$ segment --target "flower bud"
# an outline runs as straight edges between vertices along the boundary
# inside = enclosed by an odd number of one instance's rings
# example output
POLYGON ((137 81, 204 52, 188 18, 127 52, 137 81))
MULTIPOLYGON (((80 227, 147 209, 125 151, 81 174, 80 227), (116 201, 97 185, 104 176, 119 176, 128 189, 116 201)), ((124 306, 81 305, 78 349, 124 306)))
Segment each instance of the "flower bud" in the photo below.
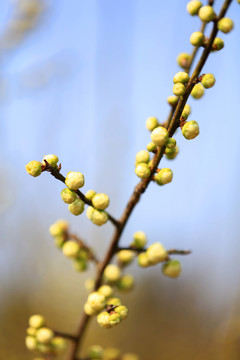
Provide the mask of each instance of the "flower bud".
POLYGON ((37 348, 38 351, 44 354, 48 354, 52 352, 52 348, 50 343, 48 344, 38 343, 37 348))
POLYGON ((26 331, 27 333, 27 335, 31 336, 35 336, 36 334, 37 329, 32 327, 28 327, 26 331))
POLYGON ((150 152, 155 152, 157 150, 157 146, 152 142, 149 142, 147 145, 147 150, 150 152))
POLYGON ((102 193, 99 193, 95 195, 94 196, 92 199, 92 203, 94 207, 95 208, 99 210, 103 210, 107 208, 109 204, 109 198, 106 194, 102 193))
POLYGON ((204 94, 204 89, 201 83, 197 83, 199 84, 196 84, 193 88, 191 92, 192 97, 196 99, 197 99, 201 98, 204 94))
POLYGON ((138 355, 137 355, 133 353, 127 353, 123 355, 121 359, 122 360, 140 360, 138 355))
POLYGON ((57 336, 53 338, 51 342, 51 346, 53 347, 53 351, 57 354, 58 354, 66 350, 67 346, 67 343, 65 339, 61 337, 57 336))
POLYGON ((98 292, 107 298, 111 297, 113 294, 113 290, 111 286, 107 285, 101 285, 103 286, 99 287, 98 292))
POLYGON ((25 339, 25 344, 27 349, 33 351, 31 350, 36 350, 37 348, 37 341, 35 337, 31 336, 26 336, 25 339))
POLYGON ((93 309, 96 311, 98 311, 102 310, 105 306, 106 305, 106 301, 105 296, 96 291, 94 292, 92 292, 88 297, 87 302, 91 307, 93 309))
POLYGON ((171 160, 175 158, 179 152, 179 149, 177 145, 174 149, 170 149, 166 148, 165 153, 165 154, 167 158, 167 159, 171 160))
POLYGON ((32 329, 33 328, 37 329, 44 326, 45 324, 45 320, 43 316, 41 315, 32 315, 29 319, 29 325, 32 329))
POLYGON ((122 320, 126 319, 126 318, 128 314, 128 310, 126 306, 120 305, 121 306, 117 306, 114 310, 116 313, 120 315, 121 319, 122 320))
POLYGON ((98 311, 94 310, 90 305, 89 303, 85 303, 84 307, 84 311, 87 315, 92 316, 96 315, 98 311))
POLYGON ((209 22, 214 20, 216 15, 215 14, 213 7, 209 5, 207 5, 200 8, 198 14, 199 18, 205 23, 209 23, 209 22))
POLYGON ((119 267, 117 265, 113 264, 108 264, 110 265, 107 265, 104 271, 104 276, 107 281, 111 282, 115 282, 119 280, 121 276, 121 271, 119 267))
POLYGON ((57 248, 62 248, 63 245, 66 240, 66 239, 64 235, 57 235, 59 236, 55 236, 54 239, 54 243, 57 248))
POLYGON ((191 112, 191 108, 187 103, 184 107, 183 111, 181 116, 186 120, 190 114, 191 112))
POLYGON ((72 190, 76 190, 84 186, 85 181, 84 176, 81 172, 68 172, 67 177, 66 175, 65 183, 68 188, 72 190))
POLYGON ((158 119, 155 117, 149 117, 148 119, 147 117, 146 124, 146 128, 151 131, 155 129, 158 125, 159 127, 158 119))
POLYGON ((213 74, 205 74, 202 79, 201 82, 205 89, 206 88, 210 88, 214 86, 215 82, 215 78, 213 74))
POLYGON ((112 327, 120 323, 121 322, 121 318, 119 314, 117 313, 111 313, 109 317, 109 323, 112 327))
POLYGON ((166 276, 173 278, 177 278, 181 273, 181 263, 177 260, 170 260, 163 264, 162 269, 162 273, 166 276))
POLYGON ((179 98, 176 96, 172 95, 167 98, 167 103, 168 101, 169 105, 173 106, 177 104, 179 98))
POLYGON ((202 5, 202 2, 200 1, 193 1, 195 0, 191 1, 187 4, 187 10, 190 15, 194 16, 198 14, 198 12, 202 5))
POLYGON ((89 251, 87 249, 81 248, 79 249, 81 250, 79 250, 77 259, 80 260, 88 260, 89 258, 89 251))
POLYGON ((104 351, 104 360, 119 360, 120 356, 120 351, 118 349, 114 348, 106 348, 104 351))
POLYGON ((147 242, 147 238, 145 233, 141 231, 138 231, 133 234, 133 242, 131 243, 131 247, 132 246, 138 249, 142 249, 146 244, 147 242))
POLYGON ((176 146, 176 140, 173 138, 169 138, 168 143, 167 141, 166 147, 169 149, 174 149, 176 146))
POLYGON ((176 83, 175 85, 174 83, 173 89, 173 93, 177 96, 183 96, 185 93, 186 89, 184 85, 185 84, 180 83, 176 83))
POLYGON ((139 151, 136 155, 136 163, 148 163, 149 161, 149 152, 145 150, 141 150, 143 151, 139 151))
POLYGON ((95 360, 101 360, 103 357, 103 349, 102 347, 97 345, 92 345, 94 346, 89 347, 88 352, 88 358, 95 360))
POLYGON ((188 74, 185 72, 180 72, 176 73, 173 79, 173 83, 176 84, 176 83, 180 83, 184 84, 188 82, 190 78, 188 74))
POLYGON ((162 168, 156 175, 155 173, 154 179, 157 183, 159 185, 163 185, 171 182, 173 177, 173 173, 172 173, 171 169, 167 168, 162 168))
POLYGON ((138 163, 136 166, 135 170, 135 174, 140 178, 143 179, 147 179, 151 175, 151 171, 148 164, 144 163, 138 163))
POLYGON ((50 343, 50 342, 54 336, 54 332, 50 329, 45 327, 42 327, 37 331, 36 336, 37 341, 39 341, 41 343, 46 344, 50 343))
POLYGON ((122 305, 121 300, 119 298, 113 297, 115 298, 111 298, 107 299, 107 305, 119 306, 122 305))
POLYGON ((151 136, 151 140, 158 146, 162 146, 166 144, 168 140, 169 136, 167 129, 161 126, 159 126, 152 131, 151 136))
POLYGON ((204 35, 203 33, 198 31, 199 32, 195 32, 191 34, 190 39, 190 43, 194 46, 201 46, 203 44, 204 40, 204 35))
POLYGON ((67 221, 62 219, 61 219, 57 221, 49 227, 49 232, 53 237, 61 235, 64 235, 69 228, 69 225, 67 221))
POLYGON ((221 50, 224 46, 224 41, 220 38, 216 37, 214 40, 212 47, 212 51, 217 51, 221 50))
POLYGON ((185 68, 189 68, 191 59, 191 55, 187 53, 180 53, 177 58, 177 62, 180 67, 185 68))
POLYGON ((97 317, 97 321, 100 326, 104 328, 109 328, 111 327, 110 322, 109 316, 110 318, 110 316, 108 312, 101 312, 97 317))
POLYGON ((78 215, 82 214, 82 213, 84 210, 84 203, 81 199, 77 198, 74 202, 68 205, 68 208, 70 212, 74 215, 78 216, 78 215))
POLYGON ((168 256, 168 254, 166 250, 161 243, 156 242, 149 246, 149 247, 146 252, 147 255, 150 263, 152 265, 154 265, 165 260, 168 256))
POLYGON ((91 221, 96 225, 100 226, 104 224, 108 221, 108 215, 105 211, 99 210, 95 210, 94 208, 94 210, 91 217, 91 221))
POLYGON ((94 289, 95 284, 95 280, 91 278, 88 278, 84 283, 85 289, 90 292, 92 292, 94 289))
POLYGON ((76 259, 73 264, 74 269, 79 272, 82 272, 86 270, 87 268, 87 261, 85 260, 80 259, 76 259))
POLYGON ((76 199, 77 198, 77 194, 73 191, 68 188, 66 188, 61 191, 61 196, 62 200, 66 203, 69 204, 73 203, 76 199))
POLYGON ((88 190, 85 195, 86 198, 91 201, 92 199, 96 194, 97 193, 93 190, 88 190))
POLYGON ((134 279, 132 275, 130 274, 125 274, 117 281, 116 285, 119 290, 127 291, 132 290, 132 289, 134 285, 134 279))
POLYGON ((45 165, 45 161, 43 160, 45 160, 53 167, 55 167, 57 164, 59 160, 57 156, 52 154, 48 154, 50 155, 46 155, 43 157, 42 164, 45 165))
POLYGON ((138 256, 138 264, 139 266, 144 268, 150 266, 150 262, 148 257, 146 253, 147 252, 142 252, 144 253, 140 253, 138 256))
POLYGON ((77 258, 79 250, 80 250, 80 246, 76 241, 70 240, 66 242, 65 242, 62 248, 63 253, 66 257, 73 258, 77 258))
POLYGON ((38 161, 30 161, 25 167, 28 174, 29 174, 34 177, 36 177, 40 175, 42 171, 42 164, 38 161))
POLYGON ((185 123, 182 129, 182 133, 185 138, 189 140, 192 139, 194 139, 197 135, 198 137, 199 131, 199 127, 197 122, 195 121, 189 121, 185 123))
POLYGON ((91 220, 94 210, 95 209, 91 206, 90 206, 87 208, 86 215, 89 220, 91 220))
POLYGON ((233 21, 229 18, 221 18, 223 19, 219 20, 217 26, 218 26, 218 30, 222 31, 224 33, 228 33, 232 30, 234 25, 233 21))
POLYGON ((133 260, 134 256, 134 252, 131 250, 122 250, 118 252, 117 255, 118 262, 122 265, 126 265, 130 264, 133 260))

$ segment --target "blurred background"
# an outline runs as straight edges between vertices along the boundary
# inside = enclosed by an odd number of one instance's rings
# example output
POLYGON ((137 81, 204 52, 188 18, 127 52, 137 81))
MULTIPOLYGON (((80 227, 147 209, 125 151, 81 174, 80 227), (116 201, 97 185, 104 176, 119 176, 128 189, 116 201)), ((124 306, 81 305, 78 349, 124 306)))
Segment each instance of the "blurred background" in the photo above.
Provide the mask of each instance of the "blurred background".
MULTIPOLYGON (((59 156, 64 176, 69 171, 81 171, 85 176, 84 192, 90 189, 107 193, 111 200, 109 212, 119 218, 138 179, 134 173, 135 153, 145 148, 151 137, 144 124, 147 117, 156 115, 162 123, 170 110, 165 98, 172 94, 172 78, 179 69, 176 63, 178 53, 191 51, 189 40, 191 33, 200 29, 199 18, 190 17, 186 11, 187 1, 129 0, 50 1, 46 0, 0 0, 1 7, 0 18, 0 209, 1 234, 0 249, 0 341, 1 357, 10 360, 31 360, 34 356, 25 349, 24 338, 29 316, 35 313, 43 314, 51 328, 74 333, 87 295, 84 285, 85 280, 94 276, 94 268, 82 274, 74 272, 70 261, 55 247, 48 231, 49 226, 59 218, 69 219, 72 231, 78 234, 95 249, 99 257, 104 255, 113 231, 111 223, 99 228, 90 223, 84 214, 78 217, 71 215, 60 197, 60 192, 65 186, 46 173, 35 179, 26 174, 25 165, 31 160, 41 160, 45 154, 55 154, 59 156)), ((239 122, 239 37, 240 33, 239 6, 235 0, 227 14, 235 23, 234 32, 221 36, 225 42, 224 50, 211 55, 203 70, 216 76, 216 86, 206 91, 202 100, 189 99, 193 114, 188 119, 198 121, 201 134, 193 141, 185 141, 180 132, 175 136, 181 151, 175 160, 163 159, 162 167, 170 167, 174 174, 173 182, 162 188, 151 184, 130 218, 120 244, 127 245, 131 242, 133 233, 139 229, 147 233, 149 244, 160 240, 166 248, 191 249, 194 253, 181 259, 183 270, 180 279, 174 280, 162 277, 160 265, 145 270, 134 264, 126 271, 134 274, 136 281, 135 291, 121 296, 130 311, 128 320, 110 331, 99 328, 94 319, 85 338, 84 349, 93 344, 118 347, 124 352, 137 352, 142 360, 199 359, 240 359, 240 307, 239 216, 240 204, 239 135, 237 129, 239 122)), ((218 11, 223 0, 214 2, 218 11)))

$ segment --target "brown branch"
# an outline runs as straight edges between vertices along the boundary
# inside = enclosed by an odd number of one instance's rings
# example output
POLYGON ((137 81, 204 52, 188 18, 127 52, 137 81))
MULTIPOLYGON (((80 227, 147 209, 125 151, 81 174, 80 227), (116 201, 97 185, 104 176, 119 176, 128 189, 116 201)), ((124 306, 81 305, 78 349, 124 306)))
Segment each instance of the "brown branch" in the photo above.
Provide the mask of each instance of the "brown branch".
MULTIPOLYGON (((46 165, 44 166, 43 164, 43 170, 41 171, 46 171, 50 172, 52 176, 53 176, 58 180, 59 180, 65 184, 65 178, 59 171, 60 169, 55 168, 50 165, 45 159, 44 161, 46 165)), ((92 201, 86 198, 84 194, 78 189, 79 190, 75 190, 75 191, 81 200, 86 204, 90 206, 94 206, 92 205, 92 201)), ((109 219, 113 224, 113 225, 117 227, 119 226, 119 222, 112 216, 106 211, 105 211, 107 214, 109 219)))
POLYGON ((74 342, 77 340, 77 337, 73 335, 58 331, 54 331, 54 333, 55 335, 66 339, 74 342))

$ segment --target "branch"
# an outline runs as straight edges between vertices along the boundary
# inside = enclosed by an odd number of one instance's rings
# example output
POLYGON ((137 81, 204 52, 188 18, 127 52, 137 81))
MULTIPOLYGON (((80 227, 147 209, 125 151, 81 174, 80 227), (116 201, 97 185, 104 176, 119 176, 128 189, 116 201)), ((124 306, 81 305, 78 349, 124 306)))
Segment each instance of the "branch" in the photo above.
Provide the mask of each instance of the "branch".
POLYGON ((54 331, 54 334, 57 336, 64 338, 68 340, 73 341, 75 342, 77 339, 77 337, 73 335, 58 331, 54 331))
MULTIPOLYGON (((188 255, 192 253, 192 251, 190 250, 181 250, 175 249, 174 249, 167 250, 168 254, 171 255, 188 255)), ((118 252, 124 250, 130 250, 135 252, 138 253, 146 252, 148 250, 145 248, 140 249, 134 248, 130 246, 131 247, 117 247, 116 252, 118 252)))

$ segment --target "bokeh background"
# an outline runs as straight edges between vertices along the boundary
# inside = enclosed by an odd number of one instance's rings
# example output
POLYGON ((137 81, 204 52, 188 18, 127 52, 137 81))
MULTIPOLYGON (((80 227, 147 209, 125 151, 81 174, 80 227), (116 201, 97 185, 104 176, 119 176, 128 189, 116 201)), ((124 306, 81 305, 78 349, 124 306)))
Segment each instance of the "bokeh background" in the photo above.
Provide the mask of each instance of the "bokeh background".
MULTIPOLYGON (((59 196, 63 186, 47 173, 35 179, 26 174, 24 165, 31 160, 41 160, 44 155, 50 153, 57 154, 62 164, 62 172, 79 171, 84 173, 86 181, 84 191, 92 188, 99 192, 106 192, 112 201, 108 210, 118 218, 138 180, 134 173, 135 152, 145 148, 151 137, 145 127, 145 121, 148 116, 157 116, 160 122, 166 119, 169 109, 166 99, 171 93, 173 75, 179 70, 175 60, 179 52, 191 52, 190 34, 199 29, 200 19, 190 17, 186 11, 187 1, 129 0, 48 1, 40 0, 0 0, 0 200, 1 239, 0 244, 0 347, 1 357, 10 360, 29 360, 35 357, 25 349, 24 338, 29 316, 34 313, 44 314, 51 328, 74 332, 87 295, 83 282, 94 275, 94 268, 83 274, 75 273, 69 261, 56 249, 48 232, 49 225, 61 217, 70 221, 72 231, 77 233, 95 248, 99 257, 103 256, 113 231, 111 223, 97 229, 84 215, 77 217, 72 216, 59 196)), ((135 275, 136 283, 133 293, 121 295, 129 310, 129 319, 111 331, 100 329, 93 320, 85 339, 84 349, 93 344, 118 347, 124 352, 137 352, 142 360, 201 359, 240 359, 240 337, 239 186, 239 62, 240 58, 239 39, 240 31, 239 6, 235 0, 228 13, 235 23, 235 30, 228 35, 219 35, 225 40, 225 48, 220 52, 212 54, 204 68, 204 72, 213 72, 217 80, 215 87, 207 91, 201 100, 188 100, 193 109, 190 118, 199 122, 201 134, 193 141, 186 141, 179 131, 176 137, 181 151, 174 161, 163 160, 162 166, 170 167, 174 173, 173 182, 163 187, 150 185, 133 214, 122 236, 121 245, 128 245, 135 230, 147 232, 149 243, 160 241, 168 248, 192 249, 192 255, 182 258, 183 272, 178 280, 163 278, 160 266, 141 270, 135 263, 127 270, 135 275)), ((214 2, 218 11, 223 0, 214 2)))

